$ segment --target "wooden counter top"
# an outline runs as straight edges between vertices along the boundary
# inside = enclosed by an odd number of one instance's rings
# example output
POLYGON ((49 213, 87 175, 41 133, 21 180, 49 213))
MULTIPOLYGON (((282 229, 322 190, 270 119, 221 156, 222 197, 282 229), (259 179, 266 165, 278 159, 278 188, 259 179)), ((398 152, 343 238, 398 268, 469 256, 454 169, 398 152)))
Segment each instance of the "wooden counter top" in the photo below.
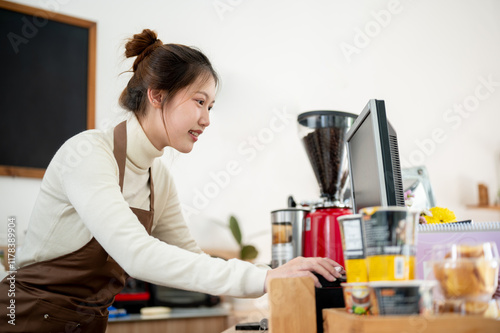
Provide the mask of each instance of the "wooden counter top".
POLYGON ((141 333, 145 332, 152 333, 179 332, 192 332, 219 333, 227 329, 230 312, 227 308, 221 307, 217 307, 209 308, 201 307, 199 308, 175 308, 168 314, 157 316, 145 317, 138 314, 131 314, 126 317, 114 318, 109 319, 106 333, 141 333))
POLYGON ((188 308, 172 308, 172 311, 170 313, 156 316, 143 316, 140 314, 130 314, 124 317, 110 318, 107 323, 138 321, 160 320, 173 319, 199 318, 208 317, 226 316, 230 315, 230 311, 226 308, 216 306, 218 307, 210 307, 188 308))

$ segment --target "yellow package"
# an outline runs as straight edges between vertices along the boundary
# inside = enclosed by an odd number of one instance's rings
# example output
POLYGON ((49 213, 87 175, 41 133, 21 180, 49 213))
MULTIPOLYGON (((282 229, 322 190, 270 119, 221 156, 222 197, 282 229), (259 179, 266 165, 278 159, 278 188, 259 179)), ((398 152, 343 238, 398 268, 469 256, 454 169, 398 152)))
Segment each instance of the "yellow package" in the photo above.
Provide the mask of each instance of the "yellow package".
POLYGON ((415 279, 415 256, 393 255, 376 255, 367 257, 368 275, 368 281, 402 281, 415 279))
POLYGON ((347 278, 347 283, 364 282, 368 282, 368 278, 367 265, 366 261, 363 257, 363 259, 349 259, 345 260, 345 266, 347 278))

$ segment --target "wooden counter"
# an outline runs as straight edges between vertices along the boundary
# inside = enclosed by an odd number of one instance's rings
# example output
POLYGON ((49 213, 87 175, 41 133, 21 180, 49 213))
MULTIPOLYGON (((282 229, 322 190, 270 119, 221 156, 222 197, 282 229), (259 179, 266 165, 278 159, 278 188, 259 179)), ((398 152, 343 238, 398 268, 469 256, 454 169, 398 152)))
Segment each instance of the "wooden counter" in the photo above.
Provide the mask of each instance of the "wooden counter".
MULTIPOLYGON (((398 333, 402 332, 415 333, 439 333, 443 332, 464 333, 478 332, 485 333, 500 333, 500 320, 471 315, 465 316, 454 314, 393 316, 360 316, 347 313, 344 309, 323 309, 324 333, 352 332, 363 333, 398 333)), ((314 286, 312 279, 305 277, 296 278, 276 279, 271 280, 269 294, 270 313, 269 318, 270 333, 316 333, 314 286)), ((236 331, 234 326, 220 332, 227 333, 238 333, 244 331, 236 331)))
MULTIPOLYGON (((235 326, 233 326, 222 332, 223 333, 231 333, 244 332, 242 331, 237 331, 235 330, 235 326)), ((258 331, 243 331, 246 332, 260 332, 258 331)))
POLYGON ((325 322, 325 332, 329 333, 338 332, 379 333, 398 333, 402 332, 413 333, 439 333, 443 332, 464 333, 478 332, 485 333, 496 333, 500 332, 500 321, 494 319, 471 315, 463 316, 456 314, 446 314, 423 316, 425 315, 385 316, 361 316, 347 313, 344 309, 326 309, 322 311, 325 322))
POLYGON ((174 309, 168 314, 148 318, 144 317, 139 314, 131 314, 126 317, 116 318, 110 318, 108 322, 106 333, 141 333, 145 332, 152 333, 179 332, 219 333, 225 330, 228 326, 227 321, 230 311, 222 307, 202 308, 174 309))

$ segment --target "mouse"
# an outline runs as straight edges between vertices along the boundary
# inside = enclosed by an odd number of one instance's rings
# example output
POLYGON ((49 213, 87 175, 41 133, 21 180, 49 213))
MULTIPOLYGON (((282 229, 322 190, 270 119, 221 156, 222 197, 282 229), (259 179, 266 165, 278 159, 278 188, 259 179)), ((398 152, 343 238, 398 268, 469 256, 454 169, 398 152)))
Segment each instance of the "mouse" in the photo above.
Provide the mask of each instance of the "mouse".
POLYGON ((337 277, 335 281, 329 281, 321 275, 317 273, 313 272, 313 273, 318 279, 320 283, 322 288, 341 287, 340 284, 341 283, 346 282, 346 276, 345 274, 338 278, 337 277))

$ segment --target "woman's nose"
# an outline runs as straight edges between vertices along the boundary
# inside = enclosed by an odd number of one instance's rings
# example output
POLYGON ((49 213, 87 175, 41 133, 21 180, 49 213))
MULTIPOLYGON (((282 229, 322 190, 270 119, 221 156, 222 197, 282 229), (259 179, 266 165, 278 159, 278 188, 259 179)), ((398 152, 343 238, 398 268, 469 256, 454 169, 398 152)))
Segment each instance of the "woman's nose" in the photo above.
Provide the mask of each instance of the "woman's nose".
POLYGON ((210 119, 209 111, 208 109, 204 109, 200 118, 199 123, 200 125, 204 127, 208 127, 210 124, 210 119))

